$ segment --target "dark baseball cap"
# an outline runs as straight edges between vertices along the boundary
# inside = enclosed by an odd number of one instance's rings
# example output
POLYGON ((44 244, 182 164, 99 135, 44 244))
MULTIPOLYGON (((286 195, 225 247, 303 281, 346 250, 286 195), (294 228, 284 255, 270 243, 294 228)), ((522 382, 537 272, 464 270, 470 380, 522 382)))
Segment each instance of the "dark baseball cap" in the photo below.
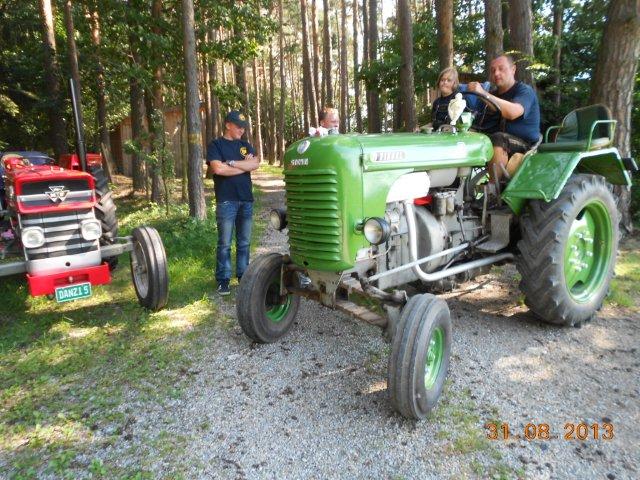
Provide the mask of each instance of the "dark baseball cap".
POLYGON ((229 122, 233 123, 238 126, 246 129, 248 125, 247 118, 244 114, 235 110, 228 113, 225 118, 225 123, 229 122))

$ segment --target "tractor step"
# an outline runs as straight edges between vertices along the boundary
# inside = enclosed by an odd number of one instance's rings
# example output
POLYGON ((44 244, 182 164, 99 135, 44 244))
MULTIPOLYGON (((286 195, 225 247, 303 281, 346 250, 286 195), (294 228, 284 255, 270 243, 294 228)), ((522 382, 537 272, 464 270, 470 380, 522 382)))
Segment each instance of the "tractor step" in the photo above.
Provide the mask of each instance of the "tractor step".
POLYGON ((356 318, 364 321, 367 323, 381 327, 385 327, 388 321, 387 318, 380 315, 366 308, 348 300, 337 300, 335 304, 335 308, 356 318))
POLYGON ((510 241, 510 233, 511 221, 513 217, 513 213, 511 211, 503 210, 494 210, 489 212, 491 225, 491 235, 488 241, 482 243, 477 246, 477 249, 482 252, 495 253, 503 249, 509 245, 510 241))

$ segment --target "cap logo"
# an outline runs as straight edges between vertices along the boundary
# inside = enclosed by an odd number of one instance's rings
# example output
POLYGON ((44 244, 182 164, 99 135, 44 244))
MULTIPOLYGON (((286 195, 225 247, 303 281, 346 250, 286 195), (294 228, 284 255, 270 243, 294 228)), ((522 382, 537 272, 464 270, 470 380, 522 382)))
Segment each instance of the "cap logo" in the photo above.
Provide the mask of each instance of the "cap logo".
POLYGON ((245 121, 246 119, 245 115, 241 113, 238 116, 238 117, 241 121, 245 121))

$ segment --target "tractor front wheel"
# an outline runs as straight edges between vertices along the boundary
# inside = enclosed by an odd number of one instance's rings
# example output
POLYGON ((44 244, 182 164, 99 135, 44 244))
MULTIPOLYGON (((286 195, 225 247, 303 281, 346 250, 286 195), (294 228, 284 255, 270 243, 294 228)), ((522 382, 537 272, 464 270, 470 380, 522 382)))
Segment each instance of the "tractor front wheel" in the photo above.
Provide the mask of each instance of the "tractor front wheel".
POLYGON ((431 294, 420 294, 412 297, 402 311, 393 340, 388 372, 388 389, 392 406, 404 417, 414 419, 424 419, 436 404, 442 392, 448 369, 451 350, 451 333, 452 329, 450 311, 445 301, 431 294))
POLYGON ((153 311, 158 311, 166 305, 168 297, 168 273, 166 255, 160 235, 153 227, 139 227, 133 230, 133 249, 131 253, 131 270, 134 287, 140 304, 153 311))
POLYGON ((592 175, 579 174, 571 177, 557 199, 550 202, 532 201, 521 219, 521 239, 517 245, 520 251, 517 266, 522 278, 520 287, 525 296, 525 302, 532 312, 546 322, 567 326, 574 326, 591 319, 600 308, 607 293, 614 270, 619 238, 618 227, 618 214, 614 199, 603 177, 592 175))
POLYGON ((281 272, 283 261, 282 255, 277 253, 272 253, 259 256, 250 264, 242 277, 237 293, 237 318, 244 333, 255 342, 264 343, 271 343, 276 341, 287 333, 292 326, 299 306, 300 297, 292 294, 281 294, 281 272))

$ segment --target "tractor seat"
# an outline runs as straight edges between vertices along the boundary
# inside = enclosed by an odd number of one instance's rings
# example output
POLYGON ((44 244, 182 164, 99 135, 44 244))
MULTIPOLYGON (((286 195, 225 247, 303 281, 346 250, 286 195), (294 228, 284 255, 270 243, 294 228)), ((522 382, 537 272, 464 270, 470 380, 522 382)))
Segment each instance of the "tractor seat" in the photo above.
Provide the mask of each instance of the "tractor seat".
POLYGON ((565 116, 561 125, 549 127, 545 135, 545 142, 538 147, 539 152, 574 152, 598 150, 612 145, 616 121, 611 118, 611 113, 608 107, 600 104, 596 104, 574 110, 565 116), (549 135, 553 130, 557 130, 554 142, 549 142, 549 135))

